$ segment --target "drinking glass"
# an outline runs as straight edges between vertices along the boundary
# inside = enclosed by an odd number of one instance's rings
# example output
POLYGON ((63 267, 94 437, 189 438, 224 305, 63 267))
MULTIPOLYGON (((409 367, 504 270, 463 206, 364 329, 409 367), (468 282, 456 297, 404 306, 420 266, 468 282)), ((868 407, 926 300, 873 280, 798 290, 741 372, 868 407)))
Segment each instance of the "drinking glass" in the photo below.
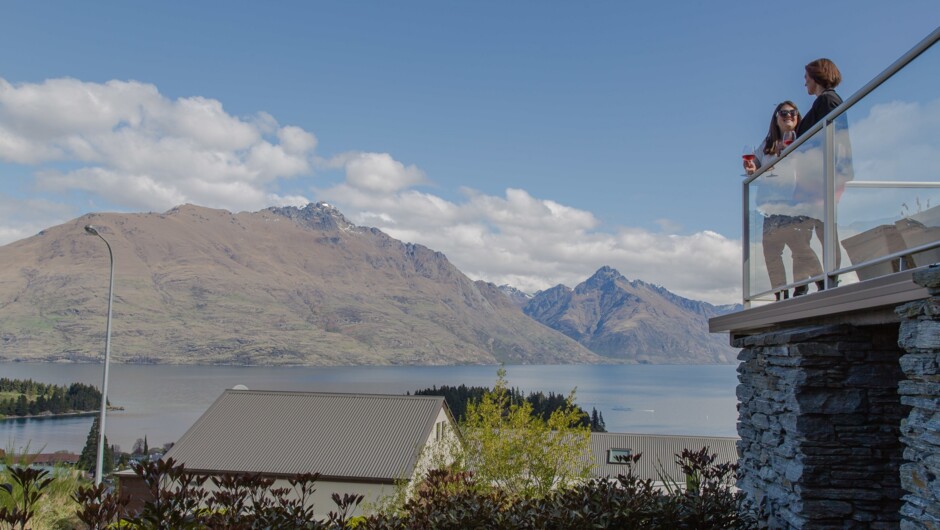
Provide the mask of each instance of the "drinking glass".
POLYGON ((742 156, 743 160, 748 161, 754 161, 756 158, 756 151, 754 146, 750 145, 746 145, 743 147, 742 156))
MULTIPOLYGON (((752 166, 756 169, 756 151, 754 146, 750 145, 744 145, 742 153, 742 158, 745 164, 745 167, 752 166)), ((747 168, 746 171, 747 174, 747 168)))

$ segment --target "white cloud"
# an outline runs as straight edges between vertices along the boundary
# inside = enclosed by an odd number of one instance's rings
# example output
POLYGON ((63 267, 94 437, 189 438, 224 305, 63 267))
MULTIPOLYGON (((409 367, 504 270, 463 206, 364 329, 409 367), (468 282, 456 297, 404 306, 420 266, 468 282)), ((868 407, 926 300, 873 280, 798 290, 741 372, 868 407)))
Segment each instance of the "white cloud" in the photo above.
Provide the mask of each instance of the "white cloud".
POLYGON ((298 127, 292 126, 285 126, 277 131, 277 135, 280 142, 285 151, 292 154, 303 154, 316 148, 318 142, 316 137, 312 134, 298 127))
MULTIPOLYGON (((0 78, 0 161, 36 166, 36 182, 41 190, 61 192, 83 189, 113 203, 151 210, 164 210, 188 201, 206 206, 258 210, 271 205, 270 201, 281 199, 276 186, 281 180, 312 173, 316 136, 296 126, 280 127, 270 115, 262 113, 245 119, 227 114, 220 101, 199 96, 171 100, 161 95, 155 86, 134 81, 111 81, 101 84, 69 79, 53 79, 37 84, 13 85, 0 78)), ((296 196, 284 198, 290 205, 300 202, 296 196)))
MULTIPOLYGON (((869 109, 855 108, 849 110, 850 126, 848 130, 851 143, 854 181, 841 197, 838 207, 839 222, 846 230, 839 230, 842 239, 852 235, 852 229, 865 230, 897 219, 904 215, 915 213, 921 208, 940 205, 940 189, 927 187, 877 188, 864 186, 864 181, 901 181, 934 183, 938 181, 935 161, 940 159, 940 146, 934 140, 940 133, 940 98, 929 101, 906 101, 894 100, 872 104, 869 109)), ((877 97, 877 90, 871 97, 877 97)))
POLYGON ((613 233, 598 230, 600 223, 590 212, 569 207, 550 200, 536 198, 524 190, 509 188, 501 198, 464 188, 464 201, 454 202, 411 189, 402 189, 394 193, 379 193, 349 182, 358 178, 347 171, 347 182, 321 192, 322 197, 337 205, 348 216, 359 224, 378 227, 396 239, 422 244, 445 253, 456 266, 471 277, 499 284, 508 283, 529 292, 544 289, 559 283, 573 286, 586 279, 601 265, 610 265, 628 277, 662 285, 684 296, 719 303, 740 301, 740 243, 707 231, 685 236, 655 233, 640 229, 622 228, 613 233))
POLYGON ((66 205, 43 199, 29 199, 15 198, 0 192, 0 237, 0 245, 35 235, 42 230, 62 222, 76 215, 75 211, 66 205))
MULTIPOLYGON (((303 206, 309 200, 299 192, 282 193, 278 185, 286 179, 311 174, 314 166, 343 171, 344 182, 318 192, 320 200, 328 200, 359 225, 377 226, 398 239, 422 244, 445 253, 457 267, 475 279, 510 284, 530 292, 562 283, 574 287, 603 265, 613 266, 627 277, 660 284, 684 296, 723 304, 740 300, 740 244, 708 231, 680 236, 667 234, 674 227, 663 221, 661 234, 627 227, 604 229, 593 213, 535 196, 524 189, 509 188, 499 197, 468 188, 461 189, 462 198, 455 202, 415 188, 430 183, 417 165, 406 165, 387 153, 351 152, 320 158, 314 152, 319 144, 315 135, 297 126, 280 126, 272 116, 262 112, 246 118, 229 115, 219 101, 203 97, 167 99, 153 85, 132 81, 112 81, 101 84, 59 78, 36 84, 13 85, 0 78, 0 160, 32 167, 32 189, 64 201, 75 192, 127 209, 161 211, 186 202, 236 211, 261 209, 273 205, 303 206)), ((74 206, 41 201, 30 204, 0 196, 0 245, 80 214, 74 206)))
POLYGON ((346 173, 346 179, 348 184, 360 192, 384 194, 396 192, 405 188, 424 183, 425 179, 424 173, 414 165, 406 166, 402 163, 395 160, 387 153, 347 153, 335 157, 329 165, 343 167, 346 173))

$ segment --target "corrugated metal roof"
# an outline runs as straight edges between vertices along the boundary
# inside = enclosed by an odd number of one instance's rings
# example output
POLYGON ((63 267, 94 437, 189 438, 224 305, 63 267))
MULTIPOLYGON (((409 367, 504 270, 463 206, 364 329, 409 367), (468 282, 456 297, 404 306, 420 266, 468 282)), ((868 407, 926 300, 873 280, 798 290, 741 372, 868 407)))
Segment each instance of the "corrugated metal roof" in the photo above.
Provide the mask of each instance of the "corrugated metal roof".
POLYGON ((644 480, 661 481, 660 474, 663 470, 668 477, 684 485, 685 476, 675 463, 676 455, 681 453, 684 448, 696 451, 709 447, 709 454, 717 454, 716 463, 737 462, 738 456, 736 445, 738 438, 614 433, 591 433, 591 447, 594 459, 593 476, 614 478, 619 474, 626 474, 628 467, 622 464, 608 464, 608 451, 613 449, 628 450, 633 454, 642 453, 642 457, 633 467, 634 475, 644 480))
POLYGON ((443 397, 239 390, 226 390, 166 455, 193 470, 288 475, 317 472, 325 477, 387 482, 410 476, 444 403, 443 397))

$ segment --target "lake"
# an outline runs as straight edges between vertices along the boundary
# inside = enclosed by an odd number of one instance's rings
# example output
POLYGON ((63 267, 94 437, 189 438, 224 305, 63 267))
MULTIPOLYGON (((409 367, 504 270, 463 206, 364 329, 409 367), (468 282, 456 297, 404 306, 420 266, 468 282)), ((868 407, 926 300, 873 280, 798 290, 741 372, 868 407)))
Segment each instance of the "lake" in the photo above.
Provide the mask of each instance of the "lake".
MULTIPOLYGON (((109 402, 125 409, 108 413, 106 432, 109 442, 128 452, 138 438, 146 437, 151 448, 177 440, 225 389, 241 384, 251 389, 400 394, 437 385, 493 386, 498 366, 236 367, 172 365, 110 365, 109 402)), ((608 431, 653 434, 677 434, 715 436, 736 436, 736 365, 506 365, 508 384, 526 393, 536 391, 566 393, 577 387, 577 403, 589 412, 593 407, 603 414, 608 431)), ((94 416, 64 418, 0 420, 0 448, 49 452, 59 450, 82 451, 94 416)), ((56 384, 86 383, 100 387, 102 374, 101 364, 0 363, 0 377, 27 379, 56 384)))

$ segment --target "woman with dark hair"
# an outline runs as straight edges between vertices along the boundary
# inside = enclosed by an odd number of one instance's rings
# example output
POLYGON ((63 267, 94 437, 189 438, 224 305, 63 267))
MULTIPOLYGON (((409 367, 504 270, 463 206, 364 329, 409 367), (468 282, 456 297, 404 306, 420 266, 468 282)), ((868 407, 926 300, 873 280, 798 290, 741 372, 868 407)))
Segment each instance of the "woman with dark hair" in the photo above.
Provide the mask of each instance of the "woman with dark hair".
POLYGON ((768 133, 757 152, 755 161, 744 161, 744 168, 749 176, 766 163, 779 155, 785 147, 783 141, 784 133, 795 130, 801 122, 802 118, 795 104, 788 100, 777 105, 772 115, 768 133))
MULTIPOLYGON (((795 182, 791 172, 790 176, 766 175, 759 184, 755 200, 758 210, 763 215, 762 244, 766 265, 772 288, 776 289, 788 283, 783 258, 784 247, 789 247, 792 255, 794 281, 805 279, 823 273, 818 257, 810 246, 813 230, 811 219, 802 215, 793 215, 795 182)), ((749 176, 760 167, 773 161, 784 149, 783 134, 796 130, 801 120, 800 112, 792 101, 785 101, 777 105, 772 116, 768 133, 756 154, 756 161, 744 161, 744 168, 749 176)), ((789 298, 787 289, 775 292, 776 300, 789 298)), ((794 289, 794 296, 806 294, 806 285, 794 289)))
POLYGON ((797 135, 801 136, 843 102, 842 98, 834 90, 841 82, 841 72, 831 60, 825 58, 821 58, 806 64, 804 76, 807 93, 816 97, 810 111, 804 116, 797 129, 797 135))
MULTIPOLYGON (((807 64, 804 69, 804 77, 807 94, 817 96, 810 110, 797 127, 797 135, 801 136, 836 108, 844 102, 834 89, 841 83, 842 77, 837 66, 828 58, 820 58, 807 64)), ((841 196, 847 182, 853 180, 852 153, 851 143, 849 139, 847 114, 843 113, 834 120, 834 157, 835 169, 834 182, 836 203, 841 196)), ((823 188, 821 182, 811 182, 808 187, 797 192, 797 199, 808 204, 816 203, 818 211, 823 209, 823 188)), ((822 243, 824 235, 824 224, 819 213, 812 218, 815 233, 822 243)), ((836 268, 841 267, 841 249, 837 245, 835 254, 836 268)), ((818 290, 823 290, 826 284, 821 280, 816 282, 818 290)), ((838 283, 837 277, 833 277, 833 282, 838 283)))

